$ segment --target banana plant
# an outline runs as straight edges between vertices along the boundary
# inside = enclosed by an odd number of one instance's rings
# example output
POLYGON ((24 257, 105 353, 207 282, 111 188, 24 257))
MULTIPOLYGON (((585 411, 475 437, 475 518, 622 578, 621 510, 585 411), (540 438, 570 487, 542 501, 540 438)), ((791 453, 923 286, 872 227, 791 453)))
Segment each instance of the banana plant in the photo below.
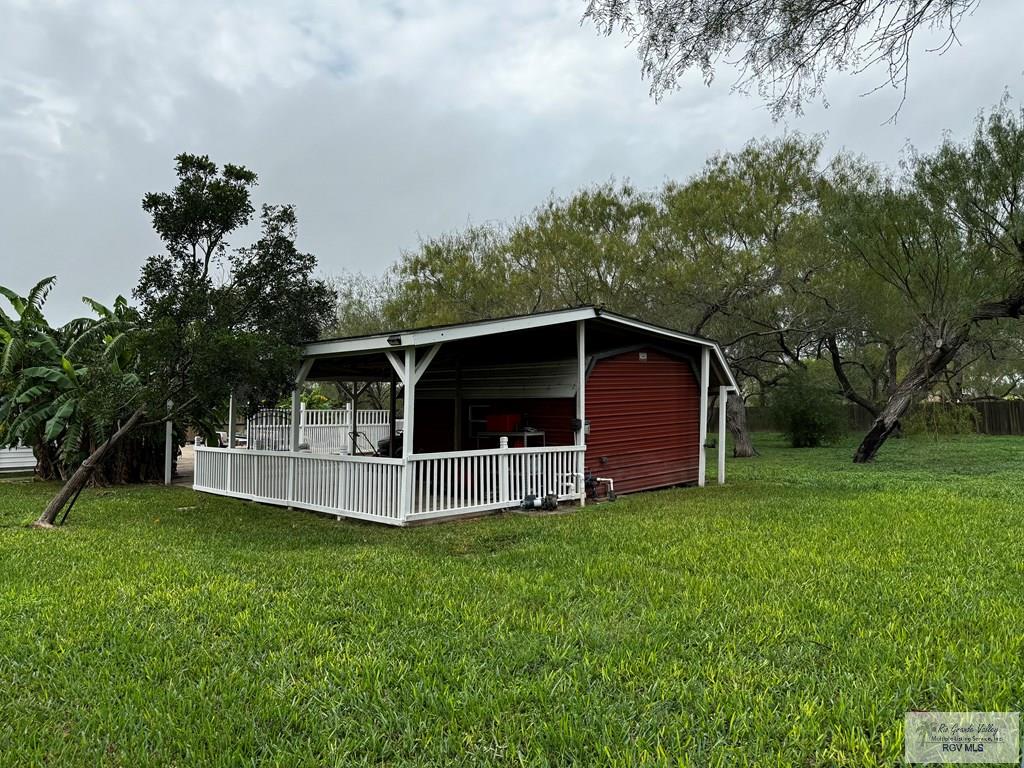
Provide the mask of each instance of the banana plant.
POLYGON ((138 316, 123 297, 119 297, 111 309, 91 299, 85 300, 96 316, 76 319, 59 328, 50 327, 43 314, 42 307, 55 280, 47 277, 23 297, 0 285, 0 293, 10 304, 14 314, 0 313, 0 444, 12 445, 21 442, 34 447, 38 453, 51 448, 62 466, 69 467, 79 463, 91 446, 106 439, 116 427, 119 407, 139 386, 131 334, 137 326, 138 316))

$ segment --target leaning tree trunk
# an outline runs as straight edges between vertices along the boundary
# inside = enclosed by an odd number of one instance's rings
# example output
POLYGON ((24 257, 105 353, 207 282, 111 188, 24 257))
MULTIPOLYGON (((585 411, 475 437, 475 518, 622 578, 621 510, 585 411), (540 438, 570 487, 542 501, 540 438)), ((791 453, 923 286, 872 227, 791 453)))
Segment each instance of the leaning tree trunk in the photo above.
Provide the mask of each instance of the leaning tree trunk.
POLYGON ((114 434, 96 448, 82 463, 61 488, 35 523, 36 527, 52 527, 57 516, 64 507, 85 485, 88 481, 92 470, 102 461, 109 450, 118 443, 138 425, 145 413, 145 409, 139 408, 131 416, 114 434))
POLYGON ((957 354, 967 340, 967 332, 965 331, 917 361, 907 374, 892 391, 886 404, 877 417, 855 452, 853 459, 854 463, 865 463, 871 461, 884 443, 900 426, 900 420, 913 402, 915 397, 926 390, 957 354))
POLYGON ((730 392, 727 397, 726 406, 726 416, 727 426, 734 440, 734 446, 733 457, 738 458, 746 458, 758 455, 753 445, 747 423, 745 404, 737 392, 730 392))

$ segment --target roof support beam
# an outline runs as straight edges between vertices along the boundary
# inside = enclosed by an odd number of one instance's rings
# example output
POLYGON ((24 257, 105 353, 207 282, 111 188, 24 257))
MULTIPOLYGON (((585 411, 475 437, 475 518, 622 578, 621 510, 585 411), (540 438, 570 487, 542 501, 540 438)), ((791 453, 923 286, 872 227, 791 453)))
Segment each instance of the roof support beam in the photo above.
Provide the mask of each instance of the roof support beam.
POLYGON ((420 379, 441 348, 441 343, 435 343, 426 354, 423 360, 419 361, 414 368, 414 384, 419 382, 420 379))
POLYGON ((400 380, 405 384, 405 365, 393 351, 388 351, 384 354, 400 380))
POLYGON ((314 358, 305 358, 302 362, 295 381, 295 386, 300 387, 305 383, 314 361, 314 358))

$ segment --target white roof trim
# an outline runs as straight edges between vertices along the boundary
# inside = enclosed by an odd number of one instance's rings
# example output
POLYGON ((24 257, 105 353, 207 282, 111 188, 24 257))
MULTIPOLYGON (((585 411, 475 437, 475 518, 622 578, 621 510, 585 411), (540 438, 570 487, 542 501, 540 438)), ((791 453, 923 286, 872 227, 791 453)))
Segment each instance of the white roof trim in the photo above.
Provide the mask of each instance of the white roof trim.
POLYGON ((382 352, 412 347, 430 346, 450 341, 563 324, 582 320, 599 319, 634 328, 656 335, 711 348, 721 368, 726 374, 733 390, 739 391, 737 383, 718 344, 709 340, 664 328, 591 307, 573 309, 504 319, 486 320, 432 329, 415 330, 357 338, 311 342, 303 348, 303 358, 318 358, 378 351, 382 352), (398 343, 389 343, 391 338, 398 343))
POLYGON ((602 312, 596 315, 602 319, 610 320, 616 323, 636 328, 650 333, 680 340, 702 346, 707 346, 713 350, 722 369, 728 378, 732 390, 739 392, 739 387, 719 345, 713 341, 649 324, 641 321, 607 312, 602 312))
POLYGON ((463 339, 561 324, 596 317, 597 313, 592 306, 576 309, 505 319, 486 320, 432 329, 415 330, 360 338, 321 341, 308 343, 303 350, 303 356, 319 357, 362 352, 424 346, 463 339), (391 344, 387 340, 397 336, 399 343, 391 344))

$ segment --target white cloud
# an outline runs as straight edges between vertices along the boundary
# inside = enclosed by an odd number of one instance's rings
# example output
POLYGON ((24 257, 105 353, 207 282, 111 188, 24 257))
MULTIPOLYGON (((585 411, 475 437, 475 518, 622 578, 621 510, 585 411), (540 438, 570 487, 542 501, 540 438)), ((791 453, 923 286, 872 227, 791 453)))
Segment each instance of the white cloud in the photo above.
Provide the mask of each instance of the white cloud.
POLYGON ((995 104, 1005 87, 1019 88, 1021 75, 1016 37, 1023 11, 1015 0, 987 0, 960 30, 965 47, 915 58, 909 99, 896 125, 884 125, 900 94, 856 97, 876 83, 873 75, 830 79, 831 110, 812 106, 805 115, 774 125, 758 97, 730 93, 728 73, 708 89, 696 78, 658 105, 650 100, 633 50, 578 23, 584 0, 414 0, 282 3, 278 0, 179 0, 169 3, 104 0, 56 2, 0 0, 0 283, 24 287, 41 275, 56 272, 63 278, 53 304, 64 317, 78 311, 77 297, 86 292, 103 299, 131 289, 143 258, 158 248, 139 205, 143 192, 172 185, 172 157, 179 151, 208 152, 215 160, 245 163, 261 174, 260 199, 297 202, 304 246, 319 255, 325 272, 380 268, 417 240, 474 221, 519 216, 552 192, 564 194, 583 184, 628 176, 644 187, 694 172, 710 152, 737 148, 750 137, 790 130, 829 133, 829 149, 847 148, 892 162, 908 139, 927 147, 947 128, 965 136, 978 110, 995 104))

